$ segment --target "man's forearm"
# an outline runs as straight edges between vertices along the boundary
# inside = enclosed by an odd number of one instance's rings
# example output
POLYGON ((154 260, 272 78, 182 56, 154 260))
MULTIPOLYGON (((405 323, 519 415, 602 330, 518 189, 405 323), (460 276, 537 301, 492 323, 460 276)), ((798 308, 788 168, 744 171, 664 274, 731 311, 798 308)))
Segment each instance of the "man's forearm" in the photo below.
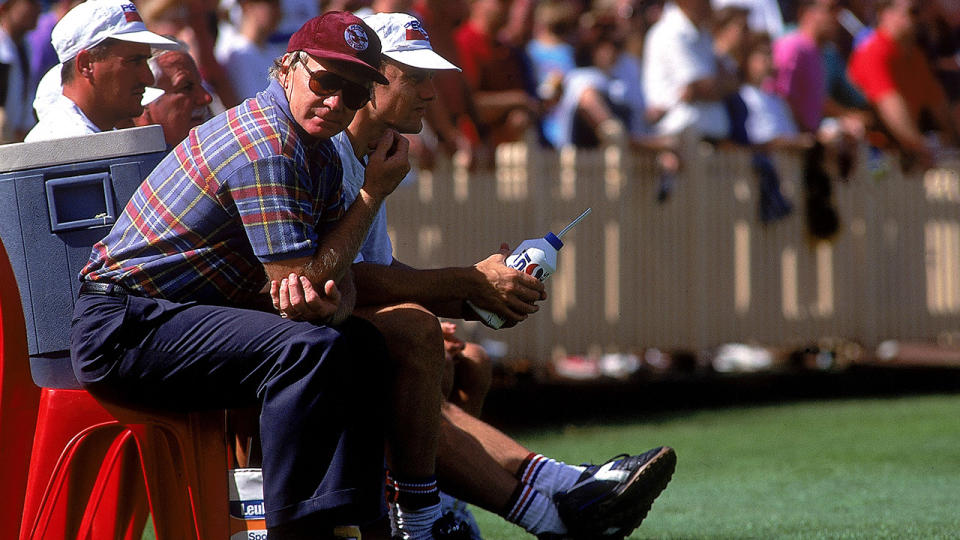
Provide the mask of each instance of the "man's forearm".
POLYGON ((401 264, 387 266, 370 263, 359 263, 352 266, 357 286, 357 306, 389 304, 400 302, 416 302, 429 309, 438 316, 457 318, 462 317, 461 305, 472 289, 474 283, 483 276, 474 268, 460 268, 456 267, 424 270, 411 268, 401 264))
POLYGON ((894 93, 882 98, 877 104, 878 113, 887 128, 897 141, 900 146, 912 152, 926 151, 925 141, 921 133, 911 117, 907 104, 901 95, 894 93))
POLYGON ((339 282, 345 275, 356 256, 377 211, 383 202, 369 195, 362 189, 356 199, 340 220, 332 223, 328 229, 322 232, 316 252, 311 256, 272 262, 264 265, 270 280, 280 281, 292 273, 305 276, 314 284, 320 286, 328 280, 339 282))
POLYGON ((359 251, 382 201, 370 196, 362 188, 356 198, 341 220, 335 222, 331 229, 326 231, 314 256, 305 269, 305 274, 313 283, 322 282, 327 279, 340 280, 346 273, 359 251))

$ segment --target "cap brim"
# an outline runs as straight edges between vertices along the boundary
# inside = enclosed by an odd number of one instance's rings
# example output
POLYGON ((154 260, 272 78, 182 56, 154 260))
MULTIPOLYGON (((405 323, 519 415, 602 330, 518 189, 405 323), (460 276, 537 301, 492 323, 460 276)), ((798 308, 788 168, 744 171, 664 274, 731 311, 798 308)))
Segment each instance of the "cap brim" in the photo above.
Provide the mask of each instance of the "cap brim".
POLYGON ((149 31, 136 31, 134 32, 122 33, 109 36, 111 38, 131 42, 147 44, 154 48, 160 49, 177 50, 181 49, 181 45, 175 41, 169 39, 149 31))
POLYGON ((368 78, 381 84, 388 84, 389 82, 383 74, 377 69, 351 55, 335 53, 327 50, 307 49, 301 49, 305 52, 319 59, 324 59, 344 62, 355 68, 359 68, 360 73, 368 78))
POLYGON ((164 90, 154 87, 146 86, 141 101, 141 106, 145 107, 152 103, 165 94, 164 90))
POLYGON ((432 70, 452 70, 461 71, 461 69, 448 61, 431 49, 427 48, 421 49, 411 49, 399 51, 395 51, 383 52, 384 55, 400 63, 417 68, 432 70))

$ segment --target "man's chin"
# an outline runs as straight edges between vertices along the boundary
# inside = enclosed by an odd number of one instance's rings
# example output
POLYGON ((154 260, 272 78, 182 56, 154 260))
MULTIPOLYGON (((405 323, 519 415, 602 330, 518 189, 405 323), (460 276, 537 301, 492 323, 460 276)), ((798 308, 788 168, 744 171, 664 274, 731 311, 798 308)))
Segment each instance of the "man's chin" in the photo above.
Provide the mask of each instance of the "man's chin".
POLYGON ((419 120, 409 122, 405 124, 399 124, 391 125, 391 127, 400 133, 405 134, 417 134, 421 132, 423 127, 422 119, 417 119, 419 120))
POLYGON ((306 126, 302 126, 307 134, 316 139, 328 139, 333 137, 338 133, 344 130, 346 126, 341 126, 340 124, 331 122, 311 122, 306 126))

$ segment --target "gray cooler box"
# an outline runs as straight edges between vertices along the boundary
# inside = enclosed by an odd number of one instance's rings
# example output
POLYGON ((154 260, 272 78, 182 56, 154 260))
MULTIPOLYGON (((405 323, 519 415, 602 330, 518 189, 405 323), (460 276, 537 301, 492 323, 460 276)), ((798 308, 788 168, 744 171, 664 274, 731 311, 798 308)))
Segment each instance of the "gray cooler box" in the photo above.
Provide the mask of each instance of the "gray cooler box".
POLYGON ((0 237, 6 249, 18 284, 26 322, 28 349, 34 381, 41 387, 78 388, 69 363, 69 331, 74 303, 79 291, 78 274, 89 258, 92 246, 105 236, 140 183, 167 153, 161 126, 152 126, 119 130, 66 139, 0 146, 0 237))

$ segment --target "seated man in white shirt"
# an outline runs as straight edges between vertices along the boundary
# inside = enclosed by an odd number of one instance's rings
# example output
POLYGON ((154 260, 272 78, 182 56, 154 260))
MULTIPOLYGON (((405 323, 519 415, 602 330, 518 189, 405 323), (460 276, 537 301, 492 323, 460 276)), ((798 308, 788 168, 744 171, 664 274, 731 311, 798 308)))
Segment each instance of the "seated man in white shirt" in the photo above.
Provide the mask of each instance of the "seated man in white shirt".
MULTIPOLYGON (((638 527, 672 475, 676 458, 674 450, 661 446, 636 456, 621 455, 599 466, 575 467, 533 452, 470 414, 449 399, 442 406, 436 462, 436 482, 417 485, 419 495, 436 492, 436 485, 442 483, 447 493, 492 512, 542 538, 592 539, 624 537, 638 527)), ((546 298, 542 282, 504 265, 504 251, 468 267, 416 269, 394 260, 383 207, 376 214, 352 268, 357 281, 355 314, 372 322, 385 336, 392 361, 410 370, 440 353, 436 315, 452 318, 476 318, 465 305, 468 300, 505 318, 512 327, 539 309, 535 303, 546 298)), ((433 51, 427 34, 417 19, 405 14, 381 13, 363 18, 381 39, 383 59, 382 72, 390 84, 374 86, 372 100, 359 110, 347 128, 333 138, 343 163, 343 188, 348 202, 364 183, 364 163, 369 159, 370 145, 389 128, 404 133, 419 133, 426 107, 437 95, 432 80, 437 71, 459 69, 433 51)), ((324 297, 332 292, 314 290, 310 281, 293 274, 270 286, 275 308, 292 320, 313 320, 323 316, 324 297)), ((392 525, 402 534, 404 482, 391 483, 392 525)), ((412 409, 413 400, 439 400, 440 395, 416 396, 397 394, 393 398, 397 416, 412 409)), ((436 376, 421 367, 422 377, 436 376)))
POLYGON ((648 110, 655 121, 654 130, 661 135, 675 135, 690 128, 706 138, 724 139, 729 134, 729 118, 722 101, 728 94, 736 91, 737 80, 719 73, 710 35, 706 29, 711 17, 710 0, 674 0, 666 4, 660 19, 648 32, 644 46, 643 75, 644 94, 648 101, 648 110))
MULTIPOLYGON (((146 87, 154 84, 154 78, 147 63, 152 47, 160 49, 178 48, 175 42, 148 31, 133 4, 122 0, 90 0, 78 5, 65 15, 53 29, 51 39, 60 61, 52 70, 60 70, 62 93, 46 91, 51 95, 38 97, 40 122, 26 135, 26 142, 71 137, 132 126, 132 119, 143 112, 141 100, 146 87)), ((41 82, 41 95, 44 87, 57 86, 41 82)))

